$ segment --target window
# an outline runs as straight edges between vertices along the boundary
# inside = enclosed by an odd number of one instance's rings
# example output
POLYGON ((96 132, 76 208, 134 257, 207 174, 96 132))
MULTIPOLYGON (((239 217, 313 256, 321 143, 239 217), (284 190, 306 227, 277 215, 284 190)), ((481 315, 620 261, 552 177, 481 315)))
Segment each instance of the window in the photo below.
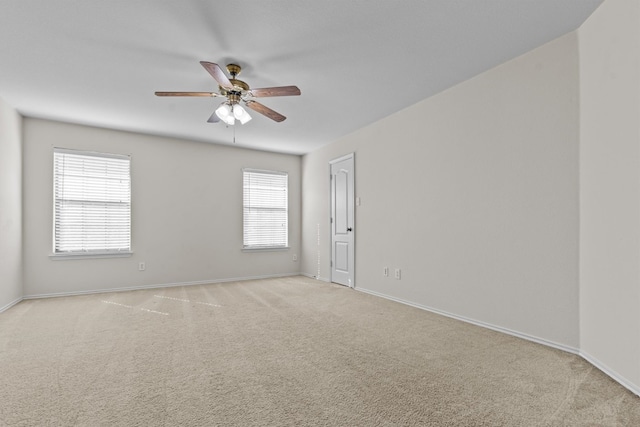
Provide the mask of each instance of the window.
POLYGON ((243 224, 244 228, 243 247, 249 249, 285 248, 288 244, 288 174, 284 172, 265 171, 249 169, 243 169, 243 224))
POLYGON ((54 255, 99 255, 130 253, 131 209, 130 156, 77 151, 54 148, 54 255))

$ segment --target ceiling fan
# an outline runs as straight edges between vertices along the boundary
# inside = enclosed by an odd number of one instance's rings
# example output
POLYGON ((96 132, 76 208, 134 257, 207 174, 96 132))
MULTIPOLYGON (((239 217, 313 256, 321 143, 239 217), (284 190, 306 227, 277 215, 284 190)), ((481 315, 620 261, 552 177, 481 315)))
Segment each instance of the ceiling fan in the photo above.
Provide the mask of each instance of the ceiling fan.
POLYGON ((256 101, 252 98, 280 96, 296 96, 302 94, 297 86, 287 86, 251 89, 248 84, 236 78, 241 73, 241 67, 236 64, 228 64, 226 68, 231 77, 229 80, 219 65, 210 62, 200 61, 201 65, 208 71, 218 84, 220 93, 212 92, 154 92, 158 96, 214 97, 226 97, 225 101, 218 107, 207 121, 213 123, 222 121, 228 125, 234 125, 236 120, 244 124, 252 118, 241 105, 241 102, 250 109, 278 122, 284 121, 286 117, 256 101))

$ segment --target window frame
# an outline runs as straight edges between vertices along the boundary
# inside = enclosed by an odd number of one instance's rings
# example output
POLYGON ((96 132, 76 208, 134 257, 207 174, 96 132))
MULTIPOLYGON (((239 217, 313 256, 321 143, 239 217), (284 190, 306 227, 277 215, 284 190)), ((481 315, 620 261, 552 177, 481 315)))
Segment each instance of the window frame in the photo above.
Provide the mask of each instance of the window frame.
POLYGON ((262 169, 248 168, 242 168, 242 214, 243 218, 242 225, 243 230, 242 243, 242 252, 267 251, 284 251, 289 249, 289 177, 289 173, 285 171, 266 170, 262 169), (245 193, 246 190, 245 181, 247 173, 268 175, 285 176, 285 189, 286 193, 285 198, 285 205, 284 209, 285 217, 285 241, 283 245, 247 245, 246 232, 247 221, 246 216, 246 209, 247 209, 245 193))
POLYGON ((53 168, 52 175, 53 180, 52 185, 53 206, 52 237, 52 252, 49 256, 51 260, 72 259, 104 258, 121 257, 128 257, 133 254, 132 247, 132 194, 131 171, 131 155, 108 153, 86 150, 80 150, 54 147, 52 164, 53 168), (104 159, 127 160, 128 179, 128 248, 116 249, 84 249, 64 251, 59 251, 55 248, 59 247, 58 236, 56 232, 56 224, 58 220, 58 213, 57 202, 60 200, 56 193, 58 182, 58 172, 56 169, 56 153, 104 159))

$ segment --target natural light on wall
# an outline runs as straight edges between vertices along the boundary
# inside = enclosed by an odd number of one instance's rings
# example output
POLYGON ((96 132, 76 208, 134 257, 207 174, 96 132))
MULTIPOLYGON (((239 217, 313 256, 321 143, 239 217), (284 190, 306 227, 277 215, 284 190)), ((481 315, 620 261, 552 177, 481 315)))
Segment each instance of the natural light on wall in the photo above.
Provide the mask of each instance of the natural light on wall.
POLYGON ((243 249, 259 249, 286 248, 288 244, 288 174, 284 172, 267 171, 248 169, 243 169, 243 222, 244 228, 243 249))
POLYGON ((86 255, 131 253, 131 199, 130 156, 79 151, 54 148, 54 255, 86 255))

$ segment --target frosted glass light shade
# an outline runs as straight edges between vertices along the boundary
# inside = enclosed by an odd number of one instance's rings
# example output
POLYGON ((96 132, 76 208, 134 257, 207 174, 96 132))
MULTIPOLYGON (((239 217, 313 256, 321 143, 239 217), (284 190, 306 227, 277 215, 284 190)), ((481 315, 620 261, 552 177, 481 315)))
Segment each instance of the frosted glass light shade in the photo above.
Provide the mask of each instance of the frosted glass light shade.
POLYGON ((238 105, 235 105, 233 109, 233 114, 235 118, 239 120, 241 124, 245 124, 246 123, 252 119, 251 117, 242 106, 238 105))

